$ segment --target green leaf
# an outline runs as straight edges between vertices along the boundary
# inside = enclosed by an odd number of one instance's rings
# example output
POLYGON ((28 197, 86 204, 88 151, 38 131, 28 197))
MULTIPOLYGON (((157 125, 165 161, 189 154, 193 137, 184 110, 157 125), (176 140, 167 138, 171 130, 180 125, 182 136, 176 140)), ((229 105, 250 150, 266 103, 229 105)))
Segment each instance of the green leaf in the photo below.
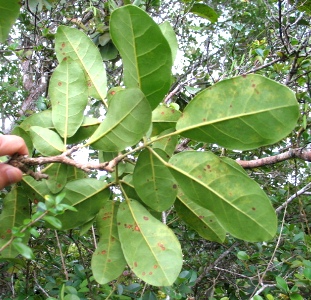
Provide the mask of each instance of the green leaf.
POLYGON ((20 125, 20 127, 26 131, 29 131, 32 126, 37 126, 45 128, 54 128, 54 126, 52 120, 52 111, 50 110, 46 110, 41 112, 33 114, 24 120, 20 125))
MULTIPOLYGON (((178 137, 177 135, 174 135, 158 140, 152 144, 152 147, 162 149, 168 156, 172 156, 175 150, 178 143, 178 137)), ((171 129, 164 130, 158 137, 160 137, 170 133, 174 132, 175 130, 171 128, 171 129)))
POLYGON ((87 144, 92 144, 93 148, 109 152, 120 151, 139 142, 140 140, 149 129, 151 121, 151 111, 150 106, 143 93, 138 88, 130 88, 118 91, 111 100, 106 118, 91 137, 87 144))
POLYGON ((220 224, 214 214, 210 211, 206 209, 192 201, 182 193, 179 193, 178 198, 175 202, 174 206, 179 217, 192 228, 197 231, 200 236, 207 240, 213 241, 221 243, 224 242, 226 236, 226 232, 220 224))
POLYGON ((54 71, 49 84, 49 91, 52 107, 52 120, 55 128, 60 135, 65 138, 73 136, 77 131, 81 125, 84 119, 84 111, 88 101, 88 95, 86 77, 79 63, 67 58, 60 63, 54 71))
POLYGON ((178 43, 174 29, 168 21, 162 22, 159 26, 164 37, 165 37, 169 44, 171 50, 172 56, 172 62, 174 62, 177 54, 178 48, 178 43))
POLYGON ((217 22, 218 18, 218 14, 209 6, 205 4, 201 3, 196 3, 191 7, 190 12, 191 12, 199 16, 208 20, 213 23, 217 22))
MULTIPOLYGON (((133 182, 137 193, 144 203, 156 211, 163 211, 169 209, 173 204, 177 195, 177 185, 174 178, 166 166, 156 157, 152 151, 145 149, 139 155, 133 174, 133 182)), ((155 149, 154 151, 165 160, 167 160, 167 154, 159 149, 155 149)))
POLYGON ((276 82, 258 75, 251 74, 222 81, 207 89, 198 94, 187 106, 184 111, 183 115, 177 123, 176 128, 183 136, 200 141, 211 143, 215 143, 229 149, 237 149, 244 150, 256 148, 275 143, 288 135, 295 126, 299 115, 297 100, 293 92, 288 88, 276 82))
POLYGON ((223 160, 217 156, 210 152, 204 152, 186 151, 173 156, 170 160, 168 166, 178 183, 183 192, 189 199, 212 212, 225 230, 237 238, 253 242, 272 239, 275 234, 277 227, 277 218, 269 199, 257 183, 248 177, 243 169, 236 163, 232 161, 228 164, 228 159, 223 160))
POLYGON ((14 240, 12 244, 16 251, 27 259, 34 259, 35 257, 31 248, 24 243, 20 241, 16 240, 14 240))
POLYGON ((67 181, 67 165, 59 163, 54 163, 56 164, 52 164, 43 172, 49 176, 48 180, 45 181, 51 193, 56 194, 61 191, 64 187, 67 181))
POLYGON ((66 196, 62 202, 62 204, 67 204, 77 209, 78 213, 67 209, 62 215, 58 215, 57 218, 61 221, 63 230, 73 229, 82 225, 86 223, 95 217, 95 215, 99 212, 100 208, 104 206, 110 195, 110 191, 106 184, 103 182, 93 178, 87 178, 83 179, 79 179, 74 181, 68 182, 63 190, 66 196))
MULTIPOLYGON (((13 227, 18 227, 23 225, 24 219, 29 218, 30 214, 30 208, 27 196, 23 190, 23 189, 15 187, 12 188, 11 192, 7 194, 3 201, 2 210, 0 216, 0 248, 4 245, 11 239, 12 235, 12 231, 13 227)), ((15 258, 20 252, 11 244, 0 252, 0 258, 15 258)), ((27 243, 29 234, 25 234, 22 240, 23 243, 27 243)))
POLYGON ((6 40, 10 30, 19 15, 19 11, 21 5, 19 0, 9 0, 11 1, 4 0, 0 0, 0 41, 2 44, 6 40))
POLYGON ((167 286, 172 285, 178 276, 182 266, 182 254, 179 242, 173 232, 165 225, 156 219, 140 204, 136 200, 121 203, 117 214, 119 236, 125 258, 129 266, 136 275, 143 280, 148 283, 155 286, 167 286))
POLYGON ((276 280, 277 284, 276 286, 282 290, 282 291, 287 293, 289 292, 289 288, 286 281, 281 277, 280 276, 276 276, 276 280))
POLYGON ((39 201, 44 202, 45 202, 45 196, 51 193, 46 183, 46 180, 40 181, 35 180, 33 177, 29 176, 23 176, 23 185, 22 185, 25 190, 28 197, 29 197, 31 202, 38 203, 39 201))
POLYGON ((62 224, 59 219, 53 216, 46 216, 42 219, 47 222, 55 228, 57 229, 61 229, 62 228, 62 224))
POLYGON ((51 156, 58 155, 66 150, 63 142, 58 134, 51 130, 37 126, 32 126, 30 129, 30 135, 32 139, 35 148, 44 156, 51 156))
POLYGON ((168 107, 164 105, 159 105, 157 108, 152 111, 152 123, 153 127, 152 134, 154 136, 159 134, 165 130, 173 128, 175 128, 176 124, 176 123, 180 118, 182 114, 181 113, 181 112, 170 107, 168 107))
POLYGON ((116 58, 117 58, 118 54, 118 50, 117 49, 111 41, 110 41, 104 46, 99 46, 100 53, 103 60, 106 61, 112 60, 116 58))
POLYGON ((135 6, 131 5, 127 5, 117 9, 112 12, 110 22, 110 32, 112 40, 119 51, 123 61, 124 67, 124 83, 126 87, 140 88, 146 96, 152 109, 156 108, 168 91, 170 87, 172 62, 172 55, 170 47, 166 39, 163 35, 159 27, 146 12, 135 6))
POLYGON ((86 173, 82 170, 72 166, 67 165, 67 182, 73 181, 77 179, 82 179, 87 177, 86 173))
POLYGON ((251 257, 247 254, 248 253, 244 251, 240 251, 237 253, 237 257, 241 260, 249 260, 250 258, 251 257))
POLYGON ((59 62, 63 61, 65 57, 69 57, 75 61, 79 62, 85 71, 87 79, 89 91, 89 96, 100 99, 104 99, 106 95, 107 85, 106 73, 104 67, 101 56, 98 49, 93 42, 87 35, 77 29, 64 26, 59 26, 56 33, 55 44, 56 55, 59 62))
POLYGON ((108 201, 98 214, 96 218, 96 223, 100 236, 100 240, 96 249, 94 253, 93 253, 91 265, 93 274, 96 281, 101 284, 105 284, 115 279, 121 275, 126 265, 126 262, 122 250, 118 235, 116 217, 118 207, 118 203, 114 201, 108 201))
POLYGON ((67 139, 67 143, 70 144, 75 144, 84 140, 88 139, 95 131, 98 127, 100 123, 98 120, 98 119, 85 116, 83 122, 81 126, 73 136, 67 139))
POLYGON ((33 144, 30 135, 23 129, 19 126, 16 126, 11 132, 10 134, 15 135, 22 137, 26 144, 28 149, 28 152, 31 153, 33 152, 33 144))

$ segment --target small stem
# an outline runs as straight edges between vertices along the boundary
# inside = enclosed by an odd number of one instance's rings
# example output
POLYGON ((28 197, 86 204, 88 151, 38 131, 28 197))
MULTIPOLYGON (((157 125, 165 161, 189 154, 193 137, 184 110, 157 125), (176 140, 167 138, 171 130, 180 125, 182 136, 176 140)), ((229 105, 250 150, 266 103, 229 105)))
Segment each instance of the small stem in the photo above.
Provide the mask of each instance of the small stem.
POLYGON ((55 236, 56 236, 57 244, 59 249, 60 255, 61 260, 63 269, 64 271, 65 277, 68 282, 69 278, 65 263, 64 257, 62 252, 61 245, 59 239, 58 234, 56 230, 54 230, 55 236))

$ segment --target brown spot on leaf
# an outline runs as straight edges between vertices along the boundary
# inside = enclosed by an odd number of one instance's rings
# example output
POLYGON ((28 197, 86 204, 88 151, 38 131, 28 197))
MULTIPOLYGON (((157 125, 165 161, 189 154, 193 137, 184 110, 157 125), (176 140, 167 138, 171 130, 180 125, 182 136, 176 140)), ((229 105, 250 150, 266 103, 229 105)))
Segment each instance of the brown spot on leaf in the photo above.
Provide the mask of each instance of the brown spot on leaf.
POLYGON ((156 269, 158 268, 158 265, 154 265, 153 268, 156 269))
POLYGON ((138 266, 137 262, 134 262, 134 267, 137 267, 138 266))
POLYGON ((136 225, 134 229, 136 230, 134 231, 140 231, 140 229, 138 225, 136 225))
POLYGON ((144 220, 148 220, 150 219, 146 216, 144 216, 143 218, 144 220))
POLYGON ((142 272, 142 275, 145 276, 147 274, 144 272, 142 272))
POLYGON ((58 82, 58 86, 62 86, 62 82, 58 82))
POLYGON ((162 251, 166 250, 165 246, 161 243, 160 242, 157 244, 161 249, 162 251))
POLYGON ((149 271, 149 275, 152 275, 154 273, 150 272, 149 271))
POLYGON ((204 216, 199 216, 200 219, 204 219, 204 216))
POLYGON ((34 204, 38 204, 39 202, 39 200, 38 199, 34 199, 33 202, 34 204))
POLYGON ((108 259, 109 264, 111 261, 111 259, 108 259))
POLYGON ((106 250, 102 250, 101 253, 103 255, 107 254, 107 251, 106 250))
POLYGON ((255 88, 256 86, 256 84, 252 84, 252 87, 255 88))
POLYGON ((241 76, 244 78, 246 78, 246 75, 244 74, 241 76))
POLYGON ((61 45, 61 46, 63 49, 66 45, 64 41, 61 45))
POLYGON ((162 110, 161 115, 164 115, 166 113, 163 111, 162 110))
POLYGON ((206 118, 203 118, 203 122, 206 122, 206 118))
POLYGON ((173 189, 176 189, 177 188, 177 184, 173 184, 173 189))
POLYGON ((115 95, 116 91, 112 91, 111 90, 110 95, 115 95))
POLYGON ((7 231, 7 234, 11 234, 12 232, 12 230, 11 229, 7 229, 6 233, 7 231))
POLYGON ((252 207, 252 210, 256 210, 256 208, 254 207, 252 207))

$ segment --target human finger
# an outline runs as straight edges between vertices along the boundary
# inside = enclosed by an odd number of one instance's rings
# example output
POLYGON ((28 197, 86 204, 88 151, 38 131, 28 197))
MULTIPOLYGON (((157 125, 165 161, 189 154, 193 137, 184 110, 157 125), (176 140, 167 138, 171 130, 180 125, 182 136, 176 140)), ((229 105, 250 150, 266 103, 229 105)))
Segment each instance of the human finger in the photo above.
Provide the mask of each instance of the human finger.
POLYGON ((7 164, 1 163, 0 166, 0 189, 2 189, 6 186, 17 182, 21 180, 22 178, 22 171, 17 168, 14 167, 7 164))
POLYGON ((24 141, 21 137, 13 135, 1 135, 0 138, 0 156, 8 155, 12 156, 13 154, 17 153, 21 155, 28 155, 28 150, 26 145, 24 141))

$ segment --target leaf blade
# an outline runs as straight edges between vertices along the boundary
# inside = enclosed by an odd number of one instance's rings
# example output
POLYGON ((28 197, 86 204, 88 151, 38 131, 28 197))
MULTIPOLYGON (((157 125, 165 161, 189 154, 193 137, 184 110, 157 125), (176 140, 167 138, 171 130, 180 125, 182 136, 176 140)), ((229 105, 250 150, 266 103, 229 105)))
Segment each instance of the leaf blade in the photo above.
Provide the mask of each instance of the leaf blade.
POLYGON ((85 71, 87 76, 89 96, 102 100, 106 97, 107 83, 106 74, 103 62, 99 51, 93 42, 82 32, 76 29, 61 25, 58 27, 55 39, 55 49, 57 58, 59 62, 62 62, 64 58, 70 57, 72 59, 79 62, 85 71))
POLYGON ((111 15, 110 26, 111 37, 115 45, 119 51, 124 63, 124 82, 126 87, 138 87, 142 90, 149 102, 153 110, 163 99, 164 95, 168 92, 170 85, 170 81, 172 62, 172 56, 170 48, 158 25, 151 19, 149 15, 139 8, 132 5, 127 5, 113 11, 111 15))
POLYGON ((180 245, 176 237, 168 227, 156 219, 141 205, 136 200, 121 203, 117 216, 118 222, 118 231, 124 255, 128 264, 135 274, 149 284, 157 286, 168 286, 172 284, 178 276, 182 266, 182 255, 180 245))
MULTIPOLYGON (((133 182, 138 195, 143 201, 143 202, 156 211, 164 211, 170 208, 173 204, 177 195, 177 185, 175 180, 165 165, 149 150, 145 149, 139 155, 133 174, 133 182)), ((166 158, 166 153, 159 149, 155 149, 154 151, 163 158, 166 158)))
POLYGON ((96 222, 98 230, 100 235, 100 239, 97 247, 93 254, 91 264, 94 277, 97 282, 101 284, 105 284, 115 279, 121 275, 126 265, 126 262, 124 257, 119 239, 116 220, 118 207, 118 203, 114 201, 108 201, 98 214, 96 218, 96 222))
POLYGON ((259 75, 250 74, 222 81, 207 89, 198 94, 187 106, 184 111, 182 116, 177 123, 176 129, 182 131, 181 134, 186 137, 209 143, 215 143, 226 148, 231 149, 247 150, 275 143, 288 135, 295 126, 299 115, 298 105, 294 93, 288 88, 280 84, 259 75))
POLYGON ((74 135, 80 127, 84 119, 84 111, 88 101, 87 84, 84 73, 80 66, 80 64, 70 59, 64 59, 57 67, 54 71, 50 81, 49 90, 52 108, 52 121, 57 132, 64 138, 70 137, 74 135))
POLYGON ((138 88, 129 88, 118 91, 111 100, 108 112, 104 121, 100 124, 98 128, 90 138, 87 144, 91 144, 96 149, 108 152, 112 152, 124 150, 125 148, 137 143, 149 129, 151 121, 151 108, 143 93, 138 88))
POLYGON ((251 179, 243 172, 237 166, 233 166, 234 162, 229 163, 210 152, 204 152, 186 151, 173 156, 170 160, 168 166, 183 192, 189 199, 214 213, 216 217, 225 230, 235 237, 245 240, 252 241, 256 241, 269 240, 275 235, 277 227, 277 219, 273 208, 269 199, 256 182, 251 179))

